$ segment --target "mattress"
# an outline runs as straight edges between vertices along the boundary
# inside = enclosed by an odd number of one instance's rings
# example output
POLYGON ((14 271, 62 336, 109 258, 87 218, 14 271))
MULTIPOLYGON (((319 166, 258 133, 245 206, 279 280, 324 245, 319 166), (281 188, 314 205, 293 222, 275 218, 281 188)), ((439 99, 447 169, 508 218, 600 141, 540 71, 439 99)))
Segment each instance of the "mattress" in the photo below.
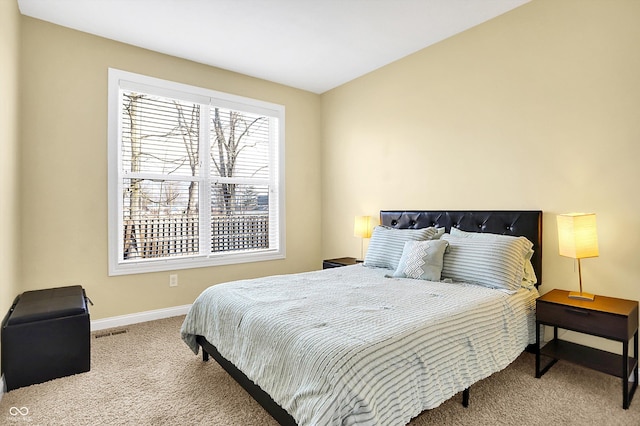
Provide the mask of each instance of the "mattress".
POLYGON ((250 379, 264 390, 301 425, 403 425, 425 410, 435 407, 476 382, 506 367, 531 343, 535 343, 535 300, 538 296, 537 289, 522 289, 511 295, 501 291, 471 284, 434 282, 402 278, 387 278, 389 270, 356 265, 298 274, 284 275, 219 284, 208 288, 197 298, 185 319, 181 331, 182 339, 197 355, 199 347, 195 340, 197 335, 203 336, 250 379))

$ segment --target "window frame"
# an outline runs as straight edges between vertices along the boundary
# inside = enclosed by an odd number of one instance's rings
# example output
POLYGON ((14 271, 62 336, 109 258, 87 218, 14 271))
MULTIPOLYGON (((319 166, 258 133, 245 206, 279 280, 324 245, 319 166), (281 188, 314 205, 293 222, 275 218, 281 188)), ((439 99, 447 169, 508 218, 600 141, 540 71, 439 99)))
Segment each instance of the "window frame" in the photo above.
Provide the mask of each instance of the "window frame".
MULTIPOLYGON (((285 106, 204 88, 109 68, 108 77, 108 274, 112 276, 186 269, 282 259, 286 256, 284 163, 285 133, 285 106), (270 174, 269 207, 270 223, 275 218, 276 234, 274 241, 277 247, 253 251, 223 252, 211 253, 205 242, 212 240, 207 235, 211 228, 211 208, 199 208, 199 238, 200 254, 188 256, 123 261, 123 202, 122 198, 123 180, 126 175, 121 166, 122 155, 121 100, 121 90, 135 90, 144 93, 194 102, 211 108, 219 107, 254 113, 277 118, 277 125, 273 126, 274 137, 270 137, 270 174)), ((199 206, 210 206, 210 184, 217 179, 208 172, 210 143, 209 136, 209 115, 201 114, 201 121, 206 124, 200 125, 200 153, 208 152, 200 157, 200 175, 192 178, 199 184, 199 206)))

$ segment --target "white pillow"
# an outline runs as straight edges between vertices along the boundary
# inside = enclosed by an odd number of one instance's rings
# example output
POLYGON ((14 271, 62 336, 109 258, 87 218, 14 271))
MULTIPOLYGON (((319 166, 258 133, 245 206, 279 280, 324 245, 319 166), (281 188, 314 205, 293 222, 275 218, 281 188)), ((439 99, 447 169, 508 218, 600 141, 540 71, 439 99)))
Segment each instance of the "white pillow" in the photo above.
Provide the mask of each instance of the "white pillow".
POLYGON ((373 231, 370 242, 364 262, 364 266, 372 267, 385 268, 395 270, 402 255, 405 241, 419 241, 432 239, 438 235, 437 229, 432 227, 417 229, 400 229, 383 226, 376 226, 373 231))
POLYGON ((409 278, 426 280, 431 281, 440 281, 443 264, 443 257, 449 242, 442 240, 429 240, 425 241, 409 241, 405 242, 403 253, 393 277, 400 278, 409 278))
POLYGON ((529 288, 533 286, 537 283, 537 278, 531 260, 534 252, 532 248, 534 244, 524 237, 520 237, 505 235, 489 233, 468 232, 452 227, 450 231, 450 235, 458 237, 489 239, 496 238, 500 239, 501 238, 511 239, 518 238, 525 239, 530 248, 525 257, 524 261, 523 286, 529 288))
POLYGON ((513 238, 475 238, 457 237, 446 234, 441 238, 449 243, 449 247, 444 256, 443 263, 442 278, 448 278, 453 280, 478 284, 493 288, 502 289, 514 292, 521 287, 524 274, 524 260, 530 249, 530 243, 527 239, 513 238))

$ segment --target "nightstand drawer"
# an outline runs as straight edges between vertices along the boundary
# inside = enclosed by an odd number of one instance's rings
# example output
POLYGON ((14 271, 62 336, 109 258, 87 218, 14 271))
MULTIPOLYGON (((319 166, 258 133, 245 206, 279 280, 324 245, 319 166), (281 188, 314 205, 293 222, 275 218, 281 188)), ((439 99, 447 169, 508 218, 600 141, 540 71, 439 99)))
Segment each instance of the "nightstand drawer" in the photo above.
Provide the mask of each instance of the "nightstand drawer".
POLYGON ((555 326, 566 329, 590 334, 621 341, 628 341, 633 332, 631 331, 628 317, 570 306, 538 301, 536 310, 537 320, 542 323, 552 324, 555 326))

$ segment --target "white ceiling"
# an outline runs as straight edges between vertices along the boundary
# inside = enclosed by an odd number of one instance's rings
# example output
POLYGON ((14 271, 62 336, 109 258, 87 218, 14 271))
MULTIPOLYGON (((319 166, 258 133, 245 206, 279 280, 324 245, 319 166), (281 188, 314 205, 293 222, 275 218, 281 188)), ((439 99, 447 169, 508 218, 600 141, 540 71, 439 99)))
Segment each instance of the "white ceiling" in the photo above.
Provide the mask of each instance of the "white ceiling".
POLYGON ((317 93, 322 93, 394 61, 513 9, 531 0, 17 0, 22 14, 85 32, 163 53, 317 93))

